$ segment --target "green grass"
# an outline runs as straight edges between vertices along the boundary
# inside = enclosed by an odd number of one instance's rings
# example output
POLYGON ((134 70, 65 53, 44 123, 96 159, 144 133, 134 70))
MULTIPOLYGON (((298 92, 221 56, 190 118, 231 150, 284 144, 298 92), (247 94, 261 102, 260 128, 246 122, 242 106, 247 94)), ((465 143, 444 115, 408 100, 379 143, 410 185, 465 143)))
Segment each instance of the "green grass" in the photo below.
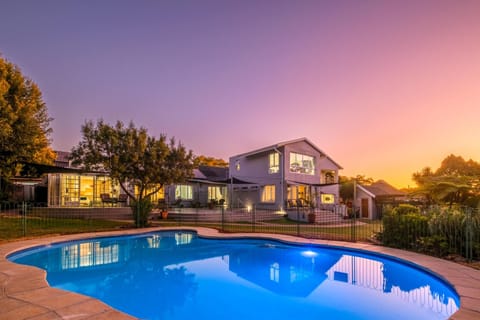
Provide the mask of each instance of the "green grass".
POLYGON ((229 233, 235 233, 239 232, 246 233, 255 232, 285 234, 303 237, 347 241, 352 241, 353 237, 358 241, 369 241, 373 235, 381 230, 381 221, 361 221, 365 223, 354 227, 355 233, 352 235, 352 225, 334 227, 326 225, 317 224, 299 223, 284 218, 280 218, 272 221, 258 223, 254 225, 247 223, 226 223, 224 224, 212 222, 190 221, 160 220, 154 222, 154 225, 161 226, 197 226, 214 228, 229 233))
POLYGON ((115 230, 133 225, 132 223, 102 220, 84 219, 54 218, 44 218, 30 217, 25 221, 20 217, 4 217, 0 217, 0 242, 5 241, 19 239, 25 237, 35 237, 58 234, 69 234, 115 230))

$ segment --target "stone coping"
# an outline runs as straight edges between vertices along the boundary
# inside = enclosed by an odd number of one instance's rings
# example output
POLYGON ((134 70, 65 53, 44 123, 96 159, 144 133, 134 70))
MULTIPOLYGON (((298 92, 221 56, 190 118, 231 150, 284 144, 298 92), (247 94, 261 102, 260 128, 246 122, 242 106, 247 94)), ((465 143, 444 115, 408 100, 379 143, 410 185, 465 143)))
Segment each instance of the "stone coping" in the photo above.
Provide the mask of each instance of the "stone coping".
POLYGON ((480 319, 480 271, 448 261, 411 252, 363 243, 355 243, 307 239, 292 236, 273 234, 251 233, 220 233, 214 229, 195 227, 159 227, 152 228, 95 233, 90 233, 32 239, 6 243, 0 246, 0 319, 5 320, 12 319, 16 320, 23 319, 35 320, 52 319, 91 319, 95 320, 108 319, 130 320, 135 318, 112 308, 99 300, 82 295, 50 287, 46 281, 46 271, 34 267, 12 263, 6 259, 9 254, 32 247, 73 240, 78 240, 95 237, 139 234, 157 231, 178 230, 196 231, 200 236, 214 238, 265 238, 295 243, 329 245, 346 248, 361 249, 392 256, 409 261, 428 269, 439 275, 452 284, 460 296, 461 308, 449 319, 460 320, 467 320, 480 319))

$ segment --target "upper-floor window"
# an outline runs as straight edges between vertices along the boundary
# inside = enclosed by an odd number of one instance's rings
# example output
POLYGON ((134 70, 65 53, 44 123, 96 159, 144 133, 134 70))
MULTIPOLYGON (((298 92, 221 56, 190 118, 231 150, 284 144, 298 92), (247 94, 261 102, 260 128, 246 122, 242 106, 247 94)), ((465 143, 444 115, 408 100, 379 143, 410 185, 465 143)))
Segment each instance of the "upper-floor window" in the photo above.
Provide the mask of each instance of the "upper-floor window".
POLYGON ((236 159, 235 166, 236 171, 240 171, 240 162, 241 161, 237 160, 236 159))
POLYGON ((271 174, 279 172, 280 166, 279 162, 280 163, 279 159, 280 159, 279 153, 275 152, 269 154, 269 173, 271 174))
POLYGON ((290 172, 295 173, 300 173, 304 174, 313 175, 315 174, 315 170, 314 157, 298 153, 291 152, 290 155, 290 172))
POLYGON ((336 183, 335 182, 335 172, 333 171, 322 171, 323 179, 324 180, 323 183, 328 184, 336 183))

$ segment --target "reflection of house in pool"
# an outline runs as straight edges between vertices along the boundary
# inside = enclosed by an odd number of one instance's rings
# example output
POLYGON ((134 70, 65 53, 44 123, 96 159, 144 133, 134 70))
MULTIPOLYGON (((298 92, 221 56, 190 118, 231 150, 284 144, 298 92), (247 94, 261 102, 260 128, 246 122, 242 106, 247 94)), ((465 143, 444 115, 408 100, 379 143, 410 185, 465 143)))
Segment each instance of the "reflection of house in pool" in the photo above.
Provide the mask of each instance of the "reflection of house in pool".
POLYGON ((297 250, 280 246, 270 246, 260 246, 245 250, 238 250, 231 253, 229 260, 229 269, 240 277, 266 289, 281 295, 302 297, 306 297, 322 283, 327 278, 326 271, 330 269, 339 259, 341 255, 325 255, 321 253, 314 253, 310 251, 305 251, 297 250))
POLYGON ((425 308, 429 308, 437 312, 449 315, 453 314, 458 308, 450 293, 446 287, 435 281, 432 282, 431 277, 423 272, 419 272, 412 277, 412 271, 410 266, 388 261, 384 262, 378 260, 348 255, 343 255, 327 272, 328 279, 332 281, 339 281, 347 284, 390 294, 404 300, 413 302, 425 308))

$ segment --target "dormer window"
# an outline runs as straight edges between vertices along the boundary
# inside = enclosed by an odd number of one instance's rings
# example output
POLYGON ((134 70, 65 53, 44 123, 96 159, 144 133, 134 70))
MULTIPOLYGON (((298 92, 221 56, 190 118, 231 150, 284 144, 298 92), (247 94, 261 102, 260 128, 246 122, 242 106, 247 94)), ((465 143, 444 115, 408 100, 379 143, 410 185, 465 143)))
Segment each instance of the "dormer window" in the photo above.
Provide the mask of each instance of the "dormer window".
POLYGON ((280 157, 279 153, 275 152, 269 154, 269 174, 271 174, 278 173, 280 169, 280 157))

